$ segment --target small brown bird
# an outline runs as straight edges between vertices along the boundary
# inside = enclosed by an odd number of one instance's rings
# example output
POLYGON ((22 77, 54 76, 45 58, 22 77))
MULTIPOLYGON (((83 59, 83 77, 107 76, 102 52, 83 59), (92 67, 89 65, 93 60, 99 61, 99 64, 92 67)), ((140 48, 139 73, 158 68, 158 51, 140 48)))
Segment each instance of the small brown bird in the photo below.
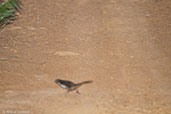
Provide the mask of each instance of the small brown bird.
POLYGON ((76 84, 70 81, 58 79, 56 79, 55 82, 56 83, 61 87, 68 90, 66 91, 69 92, 76 90, 76 91, 79 95, 80 93, 78 90, 79 87, 84 84, 92 83, 94 81, 86 81, 76 84))

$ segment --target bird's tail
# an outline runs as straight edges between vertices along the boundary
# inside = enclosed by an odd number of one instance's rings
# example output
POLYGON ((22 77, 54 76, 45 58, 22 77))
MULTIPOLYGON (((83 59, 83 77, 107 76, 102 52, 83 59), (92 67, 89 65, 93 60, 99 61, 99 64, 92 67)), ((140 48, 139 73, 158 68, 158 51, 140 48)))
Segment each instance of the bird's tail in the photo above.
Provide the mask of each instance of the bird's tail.
POLYGON ((84 84, 92 83, 94 81, 88 80, 90 81, 85 81, 77 84, 75 85, 80 86, 84 84))

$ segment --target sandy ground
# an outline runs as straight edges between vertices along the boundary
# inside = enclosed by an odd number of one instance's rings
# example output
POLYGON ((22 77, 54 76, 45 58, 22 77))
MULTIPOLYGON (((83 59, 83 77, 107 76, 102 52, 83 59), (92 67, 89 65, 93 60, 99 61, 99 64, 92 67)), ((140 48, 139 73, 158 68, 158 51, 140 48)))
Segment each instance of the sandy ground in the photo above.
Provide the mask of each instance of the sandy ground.
POLYGON ((0 30, 0 114, 10 113, 11 114, 17 113, 24 114, 171 114, 171 37, 171 0, 22 0, 23 4, 23 9, 19 18, 12 24, 0 30), (70 80, 77 83, 88 80, 92 80, 95 82, 83 86, 79 89, 80 95, 74 92, 68 93, 53 82, 57 78, 70 80))

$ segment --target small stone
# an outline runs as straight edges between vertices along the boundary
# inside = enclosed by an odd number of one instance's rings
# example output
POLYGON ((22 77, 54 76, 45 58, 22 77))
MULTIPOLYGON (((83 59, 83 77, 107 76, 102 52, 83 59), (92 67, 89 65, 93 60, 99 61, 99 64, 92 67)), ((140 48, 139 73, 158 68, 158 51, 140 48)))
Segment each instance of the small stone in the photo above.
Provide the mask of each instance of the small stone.
POLYGON ((145 14, 146 17, 152 16, 149 14, 145 14))

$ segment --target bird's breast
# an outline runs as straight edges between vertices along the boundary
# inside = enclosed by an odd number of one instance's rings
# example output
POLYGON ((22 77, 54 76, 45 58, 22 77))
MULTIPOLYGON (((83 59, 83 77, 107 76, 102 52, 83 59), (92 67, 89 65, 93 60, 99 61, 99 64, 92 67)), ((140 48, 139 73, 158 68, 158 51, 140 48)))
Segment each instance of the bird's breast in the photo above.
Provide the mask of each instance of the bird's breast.
POLYGON ((59 85, 63 88, 69 88, 67 86, 58 82, 59 85))

